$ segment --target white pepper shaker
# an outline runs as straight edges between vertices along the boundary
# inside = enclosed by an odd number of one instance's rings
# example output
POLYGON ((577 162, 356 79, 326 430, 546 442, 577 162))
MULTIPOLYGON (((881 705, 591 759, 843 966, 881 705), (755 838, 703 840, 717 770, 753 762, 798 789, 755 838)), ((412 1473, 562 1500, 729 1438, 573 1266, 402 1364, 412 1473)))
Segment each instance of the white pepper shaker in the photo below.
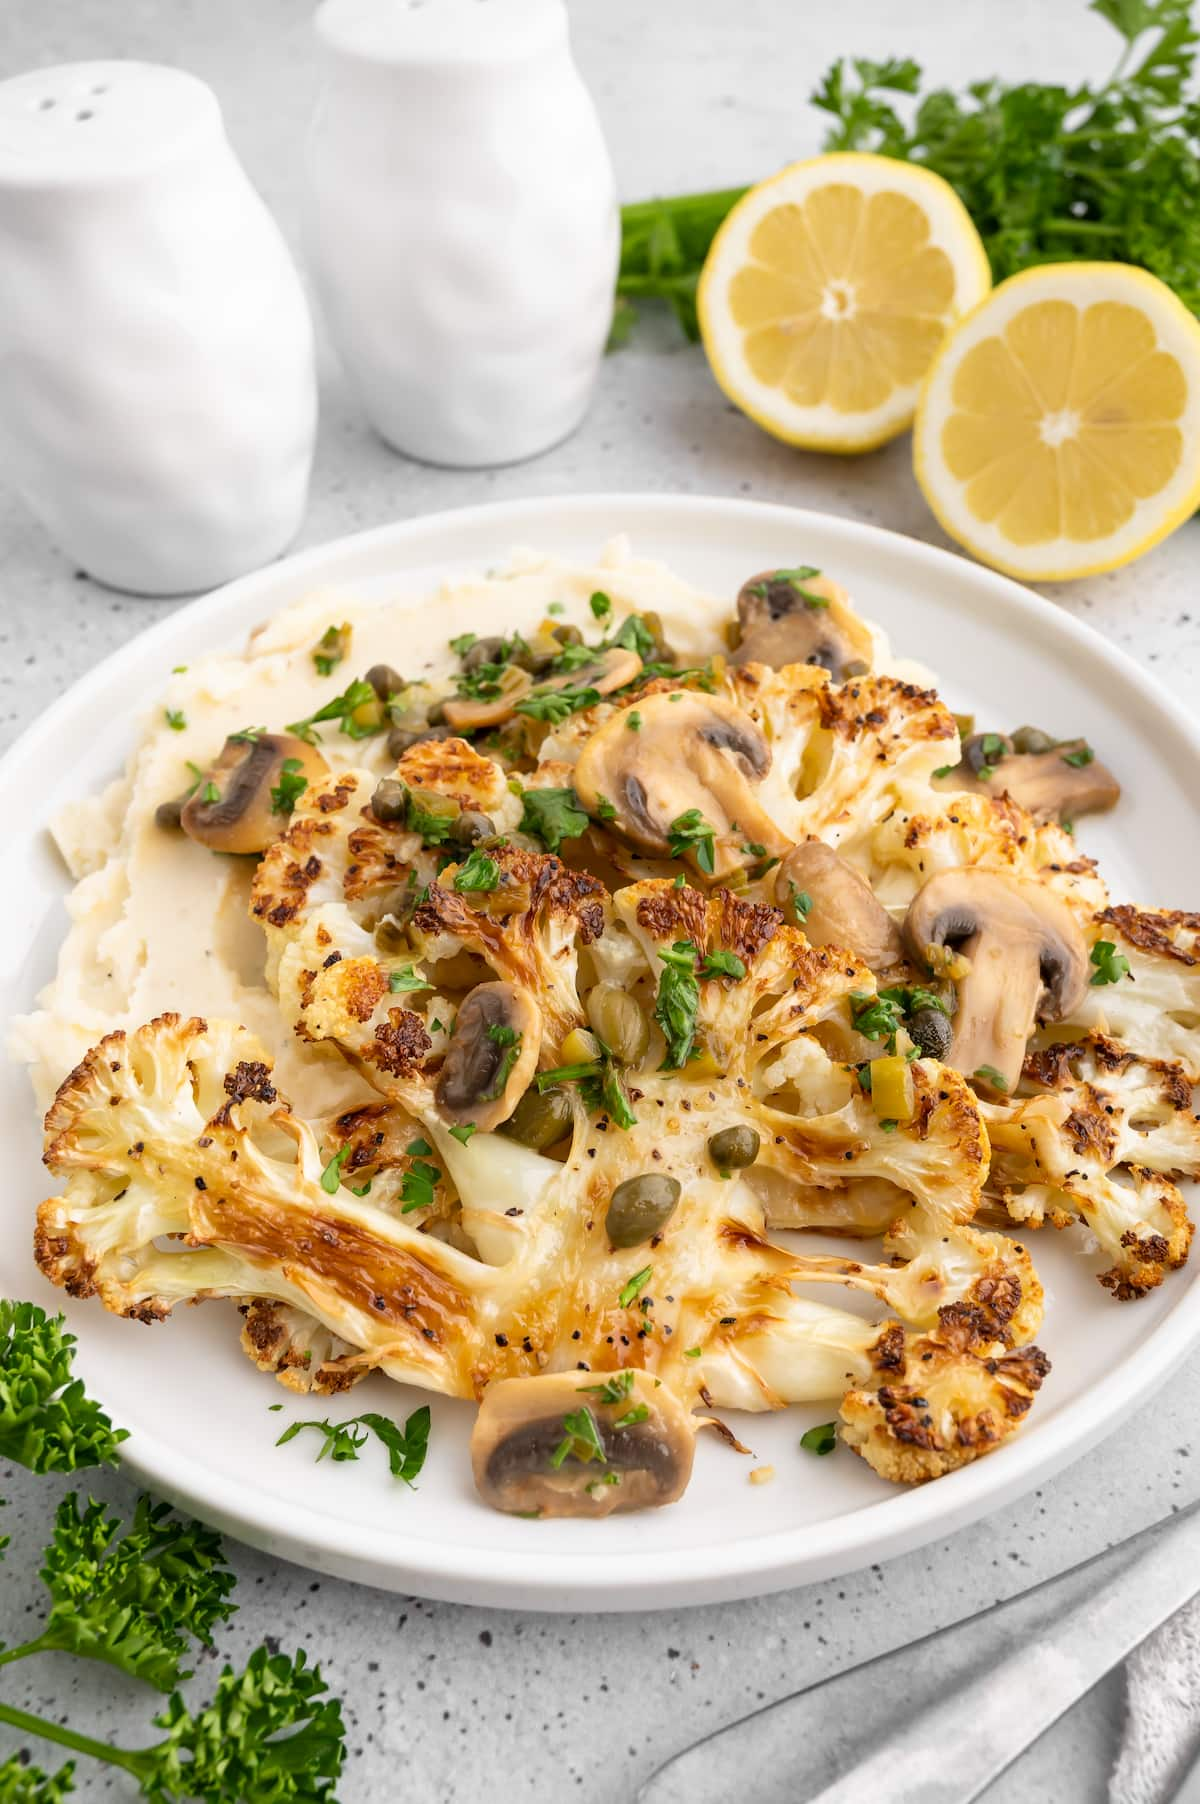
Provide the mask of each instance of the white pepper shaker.
POLYGON ((35 71, 0 84, 0 476, 13 480, 60 546, 88 573, 105 584, 139 593, 166 594, 210 587, 270 560, 288 546, 303 516, 315 434, 316 382, 311 318, 300 279, 279 230, 232 152, 212 90, 180 69, 107 60, 35 71))
POLYGON ((307 235, 320 296, 333 337, 372 424, 393 447, 421 460, 464 468, 531 457, 571 433, 586 410, 609 329, 619 245, 619 222, 611 164, 593 105, 571 57, 564 0, 326 0, 315 15, 325 77, 310 140, 307 235))

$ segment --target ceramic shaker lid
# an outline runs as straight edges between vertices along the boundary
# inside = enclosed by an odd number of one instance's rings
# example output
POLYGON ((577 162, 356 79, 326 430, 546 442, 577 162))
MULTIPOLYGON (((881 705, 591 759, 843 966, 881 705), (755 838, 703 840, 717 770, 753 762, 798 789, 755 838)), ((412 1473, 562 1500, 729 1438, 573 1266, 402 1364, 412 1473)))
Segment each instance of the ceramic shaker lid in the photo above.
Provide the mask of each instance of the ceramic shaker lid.
POLYGON ((38 69, 0 83, 0 184, 104 182, 160 161, 173 149, 221 131, 220 109, 212 92, 203 82, 176 68, 130 61, 95 61, 38 69))

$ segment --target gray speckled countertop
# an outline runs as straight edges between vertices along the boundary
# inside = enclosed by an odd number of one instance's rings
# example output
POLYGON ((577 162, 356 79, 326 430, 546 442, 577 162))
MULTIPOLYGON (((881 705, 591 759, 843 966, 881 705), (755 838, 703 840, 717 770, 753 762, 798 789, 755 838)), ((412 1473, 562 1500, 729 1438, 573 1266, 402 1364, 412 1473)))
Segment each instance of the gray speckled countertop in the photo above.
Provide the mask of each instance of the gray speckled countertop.
MULTIPOLYGON (((314 1576, 232 1545, 241 1611, 217 1651, 239 1661, 263 1636, 308 1645, 348 1704, 351 1753, 340 1796, 479 1804, 503 1790, 526 1804, 621 1800, 663 1755, 753 1707, 1004 1597, 1145 1524, 1194 1494, 1193 1425, 1200 1400, 1200 1359, 1193 1359, 1163 1395, 1109 1441, 1041 1491, 942 1544, 836 1582, 746 1603, 624 1618, 554 1618, 477 1610, 389 1596, 314 1576)), ((576 54, 601 108, 624 197, 749 179, 817 146, 819 123, 802 102, 832 53, 915 53, 943 81, 997 73, 1073 77, 1105 66, 1108 32, 1077 3, 914 0, 904 9, 882 0, 819 10, 787 0, 610 0, 602 7, 573 0, 576 54)), ((428 469, 399 460, 372 437, 326 356, 320 446, 303 544, 393 519, 480 500, 605 489, 732 493, 821 507, 943 543, 911 478, 907 442, 845 464, 779 447, 724 403, 700 355, 658 322, 604 366, 591 416, 570 442, 526 466, 467 474, 428 469)), ((89 56, 128 55, 183 64, 216 86, 237 150, 294 237, 296 156, 315 81, 305 10, 290 0, 44 1, 0 12, 0 73, 89 56)), ((5 743, 72 679, 174 604, 121 599, 79 577, 11 495, 0 490, 0 739, 5 743)), ((1200 610, 1192 596, 1200 527, 1194 523, 1133 569, 1059 589, 1053 597, 1151 667, 1177 695, 1195 705, 1200 669, 1200 610)), ((1120 1729, 1122 1684, 1114 1674, 988 1794, 990 1804, 1100 1800, 1120 1729)), ((51 1655, 8 1674, 4 1695, 117 1738, 140 1739, 153 1706, 129 1684, 51 1655)), ((3 1472, 4 1526, 14 1541, 0 1584, 0 1636, 23 1640, 39 1607, 34 1565, 60 1484, 3 1472)), ((80 1779, 85 1798, 129 1797, 128 1785, 88 1773, 80 1779)), ((90 1480, 93 1493, 127 1506, 133 1486, 108 1473, 90 1480)))

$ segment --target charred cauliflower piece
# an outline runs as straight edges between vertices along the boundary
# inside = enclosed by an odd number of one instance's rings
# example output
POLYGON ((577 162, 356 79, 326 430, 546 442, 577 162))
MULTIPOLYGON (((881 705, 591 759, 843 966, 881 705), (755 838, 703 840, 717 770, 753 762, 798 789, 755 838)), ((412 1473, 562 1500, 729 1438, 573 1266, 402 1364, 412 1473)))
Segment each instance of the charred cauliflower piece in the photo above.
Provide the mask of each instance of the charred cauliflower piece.
POLYGON ((1191 1083, 1200 1083, 1200 914, 1169 910, 1139 910, 1126 904, 1099 910, 1089 930, 1094 975, 1071 1022, 1113 1038, 1129 1050, 1151 1060, 1159 1059, 1177 1062, 1191 1083))
POLYGON ((842 1439, 884 1478, 907 1485, 937 1478, 990 1452, 1021 1424, 1048 1372, 1050 1363, 1040 1349, 1030 1345, 1014 1351, 996 1349, 987 1339, 988 1327, 968 1305, 949 1305, 941 1311, 937 1328, 919 1336, 906 1334, 899 1324, 887 1324, 872 1350, 875 1384, 848 1392, 841 1403, 842 1439))
POLYGON ((994 1317, 965 1302, 944 1305, 930 1330, 916 1333, 895 1320, 875 1322, 798 1297, 770 1307, 717 1342, 704 1358, 706 1392, 717 1408, 775 1409, 787 1403, 841 1398, 842 1438, 883 1477, 899 1483, 923 1483, 990 1452, 1019 1427, 1050 1367, 1045 1355, 1033 1345, 1014 1350, 994 1334, 994 1317))
POLYGON ((1098 1279, 1121 1300, 1143 1295, 1187 1259, 1194 1227, 1172 1175, 1200 1173, 1200 1123, 1193 1112, 1192 1085, 1179 1065, 1140 1058, 1100 1034, 1074 1042, 1054 1044, 1028 1056, 1024 1070, 1025 1085, 1035 1093, 984 1109, 994 1154, 989 1184, 1010 1219, 1035 1228, 1045 1219, 1060 1228, 1082 1221, 1114 1263, 1098 1279))

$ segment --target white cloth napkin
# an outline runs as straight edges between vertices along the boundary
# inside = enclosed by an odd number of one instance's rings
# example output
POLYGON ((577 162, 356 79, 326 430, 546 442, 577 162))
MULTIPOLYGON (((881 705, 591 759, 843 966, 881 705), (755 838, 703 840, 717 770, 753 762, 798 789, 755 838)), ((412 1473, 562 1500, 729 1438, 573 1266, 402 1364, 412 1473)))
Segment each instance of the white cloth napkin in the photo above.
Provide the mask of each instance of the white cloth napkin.
POLYGON ((1173 1616, 1130 1656, 1126 1664, 1127 1710, 1122 1742, 1110 1781, 1109 1804, 1169 1804, 1200 1741, 1200 1598, 1196 1598, 1173 1616))

